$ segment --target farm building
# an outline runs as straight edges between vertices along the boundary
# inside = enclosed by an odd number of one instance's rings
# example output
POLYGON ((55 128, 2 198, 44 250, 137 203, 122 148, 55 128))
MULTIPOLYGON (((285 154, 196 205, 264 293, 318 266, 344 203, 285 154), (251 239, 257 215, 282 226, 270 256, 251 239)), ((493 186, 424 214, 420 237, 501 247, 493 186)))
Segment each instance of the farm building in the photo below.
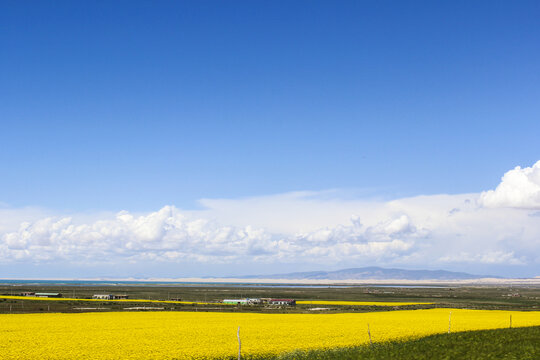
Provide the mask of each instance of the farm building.
POLYGON ((269 305, 279 305, 294 306, 296 305, 296 301, 293 299, 270 299, 268 302, 269 305))
POLYGON ((244 305, 258 305, 262 303, 261 299, 255 298, 248 298, 244 299, 227 299, 223 300, 224 305, 225 304, 244 305))
POLYGON ((30 295, 32 296, 46 298, 59 298, 63 296, 59 293, 35 293, 34 295, 30 295))
POLYGON ((224 299, 223 302, 224 304, 241 305, 248 305, 248 299, 224 299))
POLYGON ((19 296, 35 296, 35 292, 23 292, 19 294, 21 295, 19 296))
POLYGON ((92 299, 109 300, 110 300, 114 299, 114 295, 108 294, 94 294, 92 297, 92 299))
POLYGON ((128 295, 122 295, 104 294, 96 294, 91 298, 95 299, 108 300, 112 300, 127 299, 128 297, 128 295))

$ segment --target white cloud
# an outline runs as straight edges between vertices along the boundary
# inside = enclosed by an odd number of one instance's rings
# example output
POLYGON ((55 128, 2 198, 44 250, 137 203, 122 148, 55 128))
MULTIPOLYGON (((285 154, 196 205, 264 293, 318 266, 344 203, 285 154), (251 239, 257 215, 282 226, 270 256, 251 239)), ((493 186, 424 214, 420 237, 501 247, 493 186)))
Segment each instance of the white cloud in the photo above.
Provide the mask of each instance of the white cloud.
POLYGON ((480 202, 483 206, 490 207, 509 207, 529 209, 540 209, 540 160, 531 167, 522 168, 518 166, 504 174, 500 183, 495 190, 490 190, 482 193, 480 197, 480 202))
POLYGON ((411 245, 405 240, 416 233, 405 216, 384 221, 373 228, 364 228, 358 222, 330 229, 323 229, 291 237, 281 234, 273 234, 265 230, 251 227, 223 226, 214 221, 189 217, 171 205, 146 215, 135 216, 125 211, 118 213, 114 218, 76 225, 71 217, 45 218, 31 223, 23 222, 17 231, 5 233, 0 241, 0 259, 4 261, 26 261, 37 262, 44 261, 99 262, 120 259, 128 261, 146 260, 161 261, 181 261, 187 259, 202 262, 233 262, 247 258, 260 261, 295 261, 306 255, 330 256, 335 259, 347 257, 389 256, 390 252, 395 254, 408 250, 411 245))
MULTIPOLYGON (((520 193, 512 198, 514 206, 534 208, 536 194, 533 185, 537 184, 540 162, 531 168, 517 168, 507 173, 495 191, 475 194, 420 196, 389 201, 365 200, 347 200, 332 198, 330 193, 303 192, 239 199, 203 200, 204 210, 184 211, 168 205, 155 212, 138 214, 127 212, 61 216, 32 210, 24 222, 24 210, 2 208, 4 228, 0 228, 0 264, 20 263, 47 264, 58 262, 77 264, 95 264, 108 262, 136 264, 140 262, 218 264, 307 264, 319 268, 373 265, 422 267, 442 267, 463 270, 462 264, 475 264, 519 266, 537 269, 540 264, 540 223, 535 211, 523 211, 492 200, 505 198, 500 193, 520 193)), ((245 273, 257 273, 256 268, 246 268, 245 273)))

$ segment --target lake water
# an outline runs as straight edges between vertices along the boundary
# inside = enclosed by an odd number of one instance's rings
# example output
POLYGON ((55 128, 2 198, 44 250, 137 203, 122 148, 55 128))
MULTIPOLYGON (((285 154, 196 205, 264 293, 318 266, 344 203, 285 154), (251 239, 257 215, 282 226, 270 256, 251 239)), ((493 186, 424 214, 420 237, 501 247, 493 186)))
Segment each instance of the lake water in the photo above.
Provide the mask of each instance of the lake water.
POLYGON ((102 281, 86 280, 18 280, 0 279, 0 285, 7 286, 21 286, 32 285, 55 286, 167 286, 204 287, 256 287, 279 288, 346 288, 361 287, 400 288, 446 288, 449 286, 425 285, 375 284, 365 284, 359 285, 353 284, 349 285, 336 285, 290 284, 283 284, 277 283, 273 284, 261 283, 257 283, 213 282, 188 282, 134 281, 116 281, 106 280, 102 281))

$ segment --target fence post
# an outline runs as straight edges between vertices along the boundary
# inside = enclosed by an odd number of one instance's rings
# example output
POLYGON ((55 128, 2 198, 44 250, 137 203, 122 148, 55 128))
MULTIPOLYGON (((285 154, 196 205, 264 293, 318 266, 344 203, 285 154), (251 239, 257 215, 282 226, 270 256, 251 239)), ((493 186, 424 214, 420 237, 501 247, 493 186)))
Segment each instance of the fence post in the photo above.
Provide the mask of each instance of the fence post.
POLYGON ((372 341, 370 331, 369 323, 368 322, 367 327, 368 334, 370 346, 374 345, 372 343, 372 341))
POLYGON ((448 330, 448 334, 450 334, 451 330, 451 317, 452 313, 450 310, 449 317, 449 323, 448 330))
POLYGON ((238 349, 238 360, 241 360, 241 346, 240 329, 240 325, 238 328, 237 335, 239 348, 238 349))

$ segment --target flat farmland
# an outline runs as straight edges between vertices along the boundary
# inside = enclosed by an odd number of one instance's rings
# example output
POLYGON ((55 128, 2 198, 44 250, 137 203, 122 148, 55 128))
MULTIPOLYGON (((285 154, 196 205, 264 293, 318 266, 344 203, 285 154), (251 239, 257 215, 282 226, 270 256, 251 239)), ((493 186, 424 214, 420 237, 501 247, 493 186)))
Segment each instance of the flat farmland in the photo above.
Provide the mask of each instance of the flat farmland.
POLYGON ((54 359, 236 359, 238 350, 237 332, 240 327, 242 359, 264 359, 277 357, 296 359, 294 353, 304 354, 302 359, 319 356, 325 359, 339 359, 345 354, 354 354, 370 343, 380 346, 393 341, 412 341, 433 335, 478 330, 540 326, 540 289, 535 287, 432 287, 426 288, 359 286, 335 287, 216 285, 105 285, 11 284, 0 287, 0 351, 3 359, 27 359, 31 358, 54 359), (297 300, 297 306, 243 306, 221 304, 221 300, 241 298, 291 298, 297 300), (129 296, 127 300, 91 300, 93 294, 119 294, 129 296), (26 292, 62 293, 62 298, 34 298, 19 295, 26 292))
POLYGON ((508 328, 510 316, 514 327, 520 327, 540 325, 540 312, 523 312, 513 311, 446 309, 431 309, 360 313, 322 314, 269 314, 209 312, 123 312, 68 314, 0 314, 0 351, 3 359, 37 358, 49 359, 225 359, 234 356, 238 349, 237 330, 239 326, 242 343, 242 353, 249 358, 263 358, 296 350, 341 348, 366 344, 371 340, 376 343, 400 339, 412 339, 448 332, 450 311, 452 316, 451 331, 455 332, 471 330, 508 328))

